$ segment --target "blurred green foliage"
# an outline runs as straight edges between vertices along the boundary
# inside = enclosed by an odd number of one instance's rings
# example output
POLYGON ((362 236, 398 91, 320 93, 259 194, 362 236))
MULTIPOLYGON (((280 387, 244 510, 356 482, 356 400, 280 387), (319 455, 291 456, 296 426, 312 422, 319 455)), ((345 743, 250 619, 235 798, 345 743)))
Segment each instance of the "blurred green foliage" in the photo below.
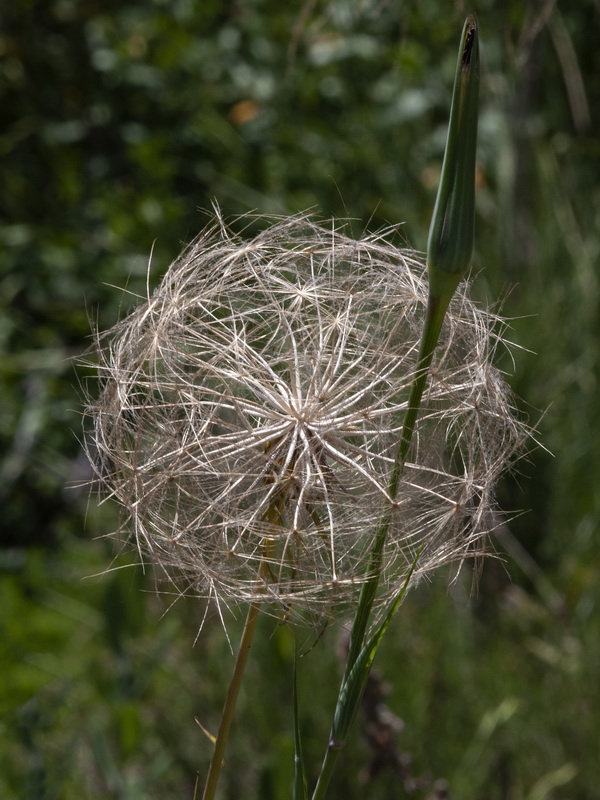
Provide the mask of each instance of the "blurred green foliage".
MULTIPOLYGON (((352 217, 354 232, 405 221, 401 237, 423 248, 441 165, 458 33, 467 10, 461 3, 314 0, 291 6, 268 0, 23 0, 0 8, 0 633, 0 795, 4 798, 192 798, 196 772, 205 773, 210 747, 193 716, 214 731, 232 658, 218 621, 211 618, 193 647, 202 609, 192 601, 180 601, 162 618, 170 598, 155 598, 151 576, 119 559, 101 537, 115 527, 114 511, 88 500, 89 469, 81 452, 79 383, 91 378, 74 360, 86 349, 91 325, 108 326, 143 294, 152 247, 151 285, 207 218, 200 211, 216 200, 229 218, 248 211, 283 214, 314 207, 321 216, 352 217), (94 579, 112 565, 124 568, 94 579)), ((515 344, 513 382, 525 413, 538 422, 539 447, 500 490, 504 508, 528 510, 500 532, 496 545, 509 559, 485 566, 478 594, 469 598, 469 579, 446 590, 446 575, 408 597, 377 666, 392 688, 386 702, 406 725, 397 738, 398 761, 367 782, 371 754, 358 728, 337 781, 337 797, 427 797, 438 778, 448 780, 449 797, 465 800, 590 800, 600 782, 598 762, 600 627, 600 407, 598 385, 600 184, 598 6, 593 0, 569 4, 483 0, 478 3, 483 63, 477 208, 476 295, 504 305, 515 344)), ((287 798, 292 769, 291 712, 292 643, 286 629, 264 619, 241 702, 226 774, 224 797, 287 798)), ((300 663, 308 764, 317 765, 325 740, 338 673, 335 634, 330 631, 300 663)))

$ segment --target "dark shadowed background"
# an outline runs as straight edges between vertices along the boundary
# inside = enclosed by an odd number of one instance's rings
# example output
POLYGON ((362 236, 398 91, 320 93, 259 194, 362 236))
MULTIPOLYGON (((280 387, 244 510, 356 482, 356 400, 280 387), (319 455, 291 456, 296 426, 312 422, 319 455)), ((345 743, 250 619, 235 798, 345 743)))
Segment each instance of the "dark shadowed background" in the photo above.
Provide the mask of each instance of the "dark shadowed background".
MULTIPOLYGON (((502 507, 523 512, 501 529, 493 545, 505 558, 486 564, 476 593, 468 569, 450 589, 444 573, 408 597, 382 650, 370 694, 404 722, 387 748, 365 735, 367 714, 358 723, 331 797, 354 798, 452 798, 456 800, 588 800, 598 794, 600 623, 600 442, 599 353, 600 105, 599 2, 481 0, 474 9, 456 1, 318 0, 289 4, 267 0, 22 0, 1 5, 0 25, 0 795, 6 799, 192 798, 196 771, 204 775, 211 748, 193 716, 214 731, 233 658, 217 620, 209 619, 196 642, 203 607, 192 600, 175 602, 154 595, 152 576, 134 567, 97 575, 135 559, 114 555, 115 510, 89 494, 90 471, 81 450, 81 389, 92 373, 77 362, 88 345, 92 321, 107 328, 144 293, 150 252, 152 285, 204 223, 213 200, 231 220, 248 211, 281 215, 311 208, 321 217, 350 217, 353 234, 404 222, 397 239, 423 250, 442 159, 458 39, 466 12, 477 11, 483 40, 474 295, 510 317, 514 360, 502 364, 541 443, 499 489, 502 507)), ((290 718, 293 645, 288 631, 265 618, 241 698, 223 785, 223 798, 287 799, 293 766, 290 718)), ((337 634, 332 630, 300 664, 307 760, 315 770, 324 745, 339 671, 337 634)))

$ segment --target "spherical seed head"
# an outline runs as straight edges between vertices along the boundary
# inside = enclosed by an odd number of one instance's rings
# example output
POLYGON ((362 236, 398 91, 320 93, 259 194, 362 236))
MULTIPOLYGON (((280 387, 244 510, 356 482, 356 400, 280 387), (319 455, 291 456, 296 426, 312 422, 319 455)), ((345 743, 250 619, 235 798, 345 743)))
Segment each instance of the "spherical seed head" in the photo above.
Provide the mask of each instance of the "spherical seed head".
POLYGON ((157 563, 180 588, 226 604, 252 600, 272 601, 278 608, 341 610, 356 596, 366 575, 375 526, 384 513, 393 516, 385 549, 381 599, 397 590, 422 546, 415 577, 442 564, 463 558, 491 528, 493 485, 523 437, 523 427, 512 417, 505 382, 489 361, 497 339, 491 332, 496 319, 475 307, 460 289, 449 310, 415 432, 413 447, 393 502, 387 489, 416 362, 427 294, 423 263, 414 253, 397 249, 378 236, 357 241, 302 216, 278 220, 250 241, 237 238, 218 220, 173 263, 153 295, 112 330, 98 337, 100 397, 90 404, 94 460, 102 485, 124 508, 123 527, 134 535, 139 551, 157 563))

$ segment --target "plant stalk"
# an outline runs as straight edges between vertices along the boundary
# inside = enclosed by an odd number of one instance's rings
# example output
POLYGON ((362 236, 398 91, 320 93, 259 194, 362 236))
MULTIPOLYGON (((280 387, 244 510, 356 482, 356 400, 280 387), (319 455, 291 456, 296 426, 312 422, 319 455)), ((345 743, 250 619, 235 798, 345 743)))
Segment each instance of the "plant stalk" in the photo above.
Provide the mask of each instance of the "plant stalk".
MULTIPOLYGON (((378 640, 370 654, 365 654, 370 644, 366 641, 372 611, 382 571, 383 554, 401 478, 410 449, 432 359, 451 298, 469 266, 473 245, 476 149, 479 81, 479 43, 477 19, 470 14, 465 20, 459 48, 448 134, 440 183, 428 238, 427 259, 429 282, 429 295, 416 369, 411 386, 400 438, 388 484, 390 505, 382 515, 375 530, 366 579, 362 587, 350 637, 349 651, 327 749, 312 800, 322 800, 344 741, 347 728, 358 707, 364 686, 358 691, 350 692, 358 669, 362 681, 366 681, 378 640), (341 727, 336 721, 340 710, 346 724, 341 727)), ((391 608, 389 619, 381 629, 381 636, 408 587, 408 581, 391 608)), ((419 550, 411 571, 416 569, 419 550)))
MULTIPOLYGON (((232 677, 227 692, 213 754, 210 764, 203 794, 202 800, 214 800, 216 790, 220 774, 224 761, 224 754, 242 681, 262 604, 259 600, 250 603, 232 677)), ((265 518, 276 526, 282 523, 282 507, 280 498, 271 503, 265 513, 265 518)), ((260 564, 258 574, 260 579, 268 580, 269 576, 268 560, 272 553, 272 542, 265 541, 264 546, 263 559, 260 564)))
MULTIPOLYGON (((397 496, 400 479, 409 450, 429 370, 450 298, 435 296, 430 293, 421 340, 416 372, 411 387, 400 439, 388 485, 388 492, 392 503, 397 496)), ((380 578, 383 549, 391 521, 391 509, 380 520, 376 530, 369 563, 368 578, 363 585, 350 639, 349 655, 346 670, 346 675, 354 664, 363 645, 372 607, 380 578)))
POLYGON ((202 800, 214 800, 215 793, 221 769, 224 762, 224 754, 243 677, 255 631, 258 618, 260 613, 261 603, 253 602, 249 607, 232 677, 228 690, 224 705, 220 724, 205 786, 202 800))
MULTIPOLYGON (((393 502, 397 496, 399 483, 410 448, 430 366, 451 296, 434 296, 430 292, 415 375, 412 383, 399 443, 388 487, 390 498, 393 502)), ((391 521, 391 510, 382 516, 377 527, 369 565, 369 576, 362 587, 359 602, 350 637, 349 652, 341 685, 341 693, 348 684, 348 679, 363 649, 370 617, 380 578, 384 545, 391 521)), ((336 740, 331 733, 316 787, 311 800, 323 800, 336 763, 345 742, 336 740)), ((407 589, 406 585, 403 589, 403 595, 407 589)))

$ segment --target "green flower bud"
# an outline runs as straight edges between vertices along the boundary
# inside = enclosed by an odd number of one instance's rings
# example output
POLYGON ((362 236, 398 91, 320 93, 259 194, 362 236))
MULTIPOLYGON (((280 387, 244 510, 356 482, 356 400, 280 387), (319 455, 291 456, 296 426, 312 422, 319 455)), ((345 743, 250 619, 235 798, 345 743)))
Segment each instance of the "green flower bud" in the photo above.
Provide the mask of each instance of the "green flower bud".
POLYGON ((468 15, 462 33, 455 79, 447 140, 439 187, 428 237, 427 258, 431 295, 449 300, 469 267, 473 248, 476 147, 479 83, 479 46, 477 21, 475 15, 468 15))

